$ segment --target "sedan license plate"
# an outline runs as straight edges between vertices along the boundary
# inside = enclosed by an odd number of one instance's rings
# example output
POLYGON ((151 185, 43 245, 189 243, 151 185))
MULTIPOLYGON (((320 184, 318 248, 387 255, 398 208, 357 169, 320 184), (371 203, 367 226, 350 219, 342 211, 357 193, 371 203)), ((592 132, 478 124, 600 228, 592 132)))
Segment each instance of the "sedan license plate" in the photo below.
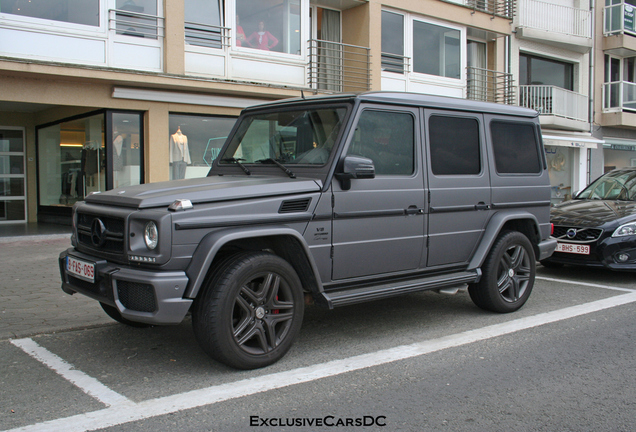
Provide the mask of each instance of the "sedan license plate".
POLYGON ((571 244, 565 243, 558 243, 557 246, 556 251, 561 252, 577 254, 588 255, 590 254, 590 246, 588 245, 571 244))
POLYGON ((87 281, 94 282, 95 278, 95 264, 79 260, 71 256, 67 256, 67 261, 66 266, 67 272, 79 278, 87 281))

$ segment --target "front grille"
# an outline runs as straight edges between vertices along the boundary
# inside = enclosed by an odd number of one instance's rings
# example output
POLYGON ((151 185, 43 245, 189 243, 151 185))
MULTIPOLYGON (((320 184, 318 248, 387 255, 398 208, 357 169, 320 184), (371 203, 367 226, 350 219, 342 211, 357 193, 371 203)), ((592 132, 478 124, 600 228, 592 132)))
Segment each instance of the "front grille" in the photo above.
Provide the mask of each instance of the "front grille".
POLYGON ((599 239, 603 232, 603 229, 593 228, 583 228, 564 226, 554 226, 554 230, 553 237, 560 240, 571 242, 590 243, 595 241, 599 239), (572 237, 568 237, 568 232, 575 232, 575 235, 572 237))
POLYGON ((153 285, 119 280, 117 282, 117 291, 119 299, 123 306, 131 310, 142 312, 154 312, 157 308, 157 304, 153 285))
POLYGON ((78 213, 77 218, 77 236, 80 244, 89 248, 105 252, 121 254, 124 250, 124 243, 125 221, 120 218, 100 216, 84 213, 78 213), (103 244, 95 244, 93 236, 92 227, 97 218, 103 223, 105 229, 103 234, 104 238, 103 244))

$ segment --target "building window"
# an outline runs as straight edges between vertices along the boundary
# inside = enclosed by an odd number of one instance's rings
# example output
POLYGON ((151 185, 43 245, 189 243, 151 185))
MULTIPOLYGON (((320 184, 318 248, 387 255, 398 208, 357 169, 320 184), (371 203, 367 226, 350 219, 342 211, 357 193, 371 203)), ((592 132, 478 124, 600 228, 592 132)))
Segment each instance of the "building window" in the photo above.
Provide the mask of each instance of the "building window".
POLYGON ((10 14, 34 18, 44 19, 91 26, 99 26, 100 22, 99 7, 99 0, 85 0, 81 1, 73 0, 2 0, 0 3, 0 12, 10 14))
POLYGON ((573 89, 573 64, 534 56, 520 53, 519 58, 520 66, 519 85, 548 85, 555 86, 572 91, 573 89))
POLYGON ((207 175, 212 163, 218 156, 220 149, 223 145, 236 120, 234 117, 209 116, 202 116, 179 114, 170 114, 169 118, 170 136, 168 140, 169 146, 170 176, 171 180, 187 178, 203 177, 207 175))
POLYGON ((403 74, 406 70, 404 52, 404 15, 382 10, 382 70, 385 71, 403 74))
POLYGON ((460 42, 461 32, 457 30, 421 21, 413 20, 413 71, 415 72, 457 79, 461 77, 461 53, 460 42))
POLYGON ((117 12, 116 15, 116 28, 117 34, 135 37, 157 39, 161 34, 160 29, 160 25, 157 18, 158 14, 157 0, 117 0, 116 5, 117 12))
POLYGON ((185 24, 185 38, 186 44, 215 48, 221 48, 228 44, 226 40, 223 25, 223 8, 222 1, 214 0, 185 0, 184 4, 185 24))
POLYGON ((262 51, 268 51, 295 54, 301 54, 301 0, 236 0, 236 13, 240 20, 240 27, 245 35, 244 40, 240 41, 240 31, 237 24, 237 46, 256 49, 262 51))
POLYGON ((24 129, 2 127, 0 130, 0 223, 7 222, 26 221, 26 202, 24 142, 24 129))
POLYGON ((109 157, 109 169, 112 173, 112 187, 114 188, 141 184, 142 167, 141 148, 141 126, 142 116, 138 113, 133 113, 113 112, 111 115, 111 143, 109 157))

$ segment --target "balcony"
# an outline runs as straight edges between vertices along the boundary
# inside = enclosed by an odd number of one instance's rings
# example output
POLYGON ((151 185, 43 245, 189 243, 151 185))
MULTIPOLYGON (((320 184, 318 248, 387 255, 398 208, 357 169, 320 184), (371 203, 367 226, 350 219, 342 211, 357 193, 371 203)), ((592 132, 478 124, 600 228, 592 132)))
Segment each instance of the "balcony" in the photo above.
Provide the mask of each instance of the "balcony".
POLYGON ((370 48, 322 40, 309 40, 309 50, 308 81, 311 88, 319 91, 330 92, 359 92, 369 90, 371 85, 370 66, 370 48))
POLYGON ((554 128, 561 129, 585 131, 589 130, 589 100, 587 96, 555 86, 539 85, 530 85, 526 86, 519 86, 519 105, 525 107, 539 111, 542 126, 548 126, 554 128))
POLYGON ((592 46, 592 30, 591 26, 592 20, 591 12, 587 10, 554 4, 536 0, 519 0, 518 12, 517 37, 522 39, 533 40, 538 42, 568 49, 583 53, 589 52, 592 46))
POLYGON ((603 10, 603 31, 604 37, 602 41, 603 45, 603 52, 623 57, 630 57, 636 55, 636 35, 635 6, 625 2, 621 2, 616 4, 605 6, 603 10))
POLYGON ((636 112, 636 83, 626 82, 615 82, 605 83, 603 87, 603 107, 604 111, 632 111, 636 112))
POLYGON ((514 104, 514 90, 512 74, 479 68, 471 67, 467 67, 467 99, 507 104, 514 104))
POLYGON ((514 15, 514 0, 443 0, 459 4, 471 9, 489 14, 506 19, 512 19, 514 15))

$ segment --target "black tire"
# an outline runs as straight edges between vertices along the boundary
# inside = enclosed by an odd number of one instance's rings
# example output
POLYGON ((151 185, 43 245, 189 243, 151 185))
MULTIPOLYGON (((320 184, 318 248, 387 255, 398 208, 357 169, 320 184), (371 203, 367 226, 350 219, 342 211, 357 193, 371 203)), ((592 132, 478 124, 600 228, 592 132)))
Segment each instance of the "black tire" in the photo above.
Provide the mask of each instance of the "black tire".
POLYGON ((100 302, 101 307, 108 316, 114 320, 122 324, 132 327, 143 328, 150 327, 149 324, 132 321, 122 317, 121 313, 114 307, 100 302))
POLYGON ((479 283, 470 285, 468 291, 473 302, 479 307, 486 310, 501 313, 507 313, 515 311, 522 307, 529 297, 533 287, 536 271, 536 264, 534 251, 530 242, 524 234, 516 231, 502 232, 495 242, 482 267, 483 274, 479 283))
POLYGON ((562 268, 564 265, 565 264, 550 261, 546 260, 542 261, 539 262, 544 266, 544 267, 554 269, 558 268, 562 268))
POLYGON ((254 369, 268 366, 283 357, 291 347, 299 333, 304 313, 304 297, 300 280, 293 268, 288 262, 276 255, 265 252, 245 252, 236 255, 224 261, 222 266, 207 279, 195 302, 192 315, 193 328, 197 340, 205 352, 219 362, 238 369, 254 369))

